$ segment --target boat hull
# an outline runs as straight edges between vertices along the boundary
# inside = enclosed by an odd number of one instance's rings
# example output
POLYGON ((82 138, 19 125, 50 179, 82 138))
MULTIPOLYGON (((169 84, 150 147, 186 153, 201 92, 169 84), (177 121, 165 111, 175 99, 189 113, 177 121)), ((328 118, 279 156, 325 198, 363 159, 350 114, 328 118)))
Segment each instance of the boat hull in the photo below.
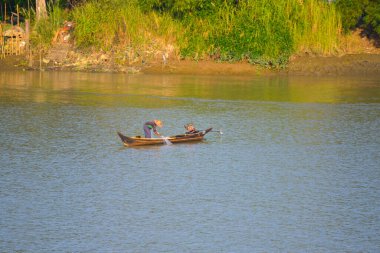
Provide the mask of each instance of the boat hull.
MULTIPOLYGON (((124 145, 128 147, 133 146, 159 145, 161 145, 166 144, 165 139, 161 138, 145 138, 137 136, 133 137, 129 137, 122 134, 123 133, 117 132, 118 135, 122 141, 124 145)), ((209 128, 207 129, 194 134, 184 134, 172 136, 165 138, 169 141, 174 144, 178 143, 193 142, 199 141, 203 140, 204 136, 213 129, 209 128)))

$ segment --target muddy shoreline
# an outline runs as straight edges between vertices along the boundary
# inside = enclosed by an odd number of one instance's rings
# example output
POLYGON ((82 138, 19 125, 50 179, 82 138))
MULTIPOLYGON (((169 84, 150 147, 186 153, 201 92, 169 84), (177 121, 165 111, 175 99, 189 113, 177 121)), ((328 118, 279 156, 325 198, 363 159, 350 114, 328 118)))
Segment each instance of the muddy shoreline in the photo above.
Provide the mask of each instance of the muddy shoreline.
MULTIPOLYGON (((290 75, 313 76, 335 76, 358 75, 380 75, 380 54, 349 54, 351 55, 325 57, 305 55, 292 57, 287 67, 283 69, 269 69, 254 65, 245 62, 231 63, 208 61, 172 60, 163 63, 158 61, 144 64, 129 66, 122 66, 115 64, 111 61, 90 65, 88 64, 72 63, 64 65, 46 64, 41 64, 43 71, 72 71, 95 72, 110 72, 135 74, 139 73, 148 74, 178 74, 201 75, 290 75)), ((39 70, 39 64, 34 63, 33 65, 38 67, 28 67, 28 61, 22 56, 9 56, 4 59, 0 59, 0 71, 21 70, 39 70)))

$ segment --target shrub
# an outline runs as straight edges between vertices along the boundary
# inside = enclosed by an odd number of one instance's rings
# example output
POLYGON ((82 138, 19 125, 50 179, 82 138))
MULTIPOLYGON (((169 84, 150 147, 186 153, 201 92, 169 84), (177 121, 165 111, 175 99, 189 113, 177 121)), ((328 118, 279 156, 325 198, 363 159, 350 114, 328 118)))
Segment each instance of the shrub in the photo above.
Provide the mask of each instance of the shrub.
MULTIPOLYGON (((31 38, 32 44, 42 44, 42 46, 47 47, 51 42, 55 32, 61 26, 69 14, 63 10, 59 5, 59 1, 57 2, 50 1, 47 6, 48 16, 46 19, 42 19, 38 21, 35 20, 35 12, 31 12, 31 17, 29 17, 33 22, 34 26, 33 31, 31 38)), ((26 14, 27 12, 24 8, 23 12, 26 14)))
POLYGON ((348 32, 357 28, 362 28, 366 31, 369 36, 380 36, 380 0, 337 0, 336 5, 342 16, 342 24, 345 32, 348 32))

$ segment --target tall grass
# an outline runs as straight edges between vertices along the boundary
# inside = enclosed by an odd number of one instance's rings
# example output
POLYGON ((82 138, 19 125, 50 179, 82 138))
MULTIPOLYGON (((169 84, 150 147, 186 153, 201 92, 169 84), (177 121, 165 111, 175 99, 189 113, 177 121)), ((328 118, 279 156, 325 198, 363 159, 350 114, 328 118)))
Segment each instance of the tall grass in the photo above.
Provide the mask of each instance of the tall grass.
POLYGON ((334 6, 319 0, 249 0, 241 2, 238 7, 225 3, 217 7, 208 17, 192 17, 185 21, 189 27, 186 33, 188 41, 181 46, 183 55, 196 58, 208 56, 222 60, 244 60, 265 65, 281 66, 285 64, 292 53, 309 51, 320 54, 332 53, 338 46, 340 30, 340 20, 334 6))
MULTIPOLYGON (((341 32, 341 21, 334 5, 321 0, 248 0, 236 2, 219 0, 219 4, 207 4, 207 10, 202 10, 179 16, 174 13, 141 9, 138 0, 89 0, 72 10, 71 17, 76 24, 74 32, 75 41, 77 46, 83 48, 93 48, 97 50, 127 51, 134 54, 161 52, 171 48, 182 57, 188 57, 192 59, 211 59, 223 61, 238 61, 243 60, 268 66, 284 66, 292 54, 308 51, 318 54, 332 54, 339 46, 339 36, 341 32)), ((42 34, 50 34, 60 21, 58 10, 52 8, 49 19, 50 24, 38 27, 38 32, 42 34)))
POLYGON ((294 49, 296 53, 301 52, 310 52, 318 54, 328 54, 335 53, 339 46, 339 40, 342 30, 340 16, 336 9, 334 4, 327 4, 326 1, 310 0, 301 1, 299 0, 288 0, 283 7, 285 11, 285 15, 289 22, 289 28, 293 38, 294 38, 294 49))
POLYGON ((73 19, 76 24, 74 32, 75 40, 78 47, 89 47, 93 46, 100 49, 109 50, 114 42, 115 37, 119 20, 117 18, 120 14, 120 10, 110 3, 106 4, 107 1, 91 1, 80 7, 75 8, 72 14, 73 19))
POLYGON ((176 35, 180 34, 180 30, 177 23, 168 15, 159 15, 153 12, 149 13, 143 13, 135 0, 124 1, 122 0, 99 0, 97 1, 90 1, 82 6, 75 9, 73 13, 73 18, 76 23, 75 32, 75 38, 76 42, 79 47, 94 47, 95 49, 108 50, 118 48, 133 48, 134 51, 148 50, 153 47, 159 48, 171 43, 174 44, 176 40, 176 35))
MULTIPOLYGON (((31 11, 29 19, 30 17, 32 19, 33 27, 33 31, 34 31, 31 35, 31 40, 32 44, 40 44, 40 46, 47 47, 51 42, 55 32, 63 24, 64 20, 68 17, 68 13, 63 10, 59 5, 59 2, 49 1, 47 4, 48 17, 40 20, 39 21, 35 20, 35 11, 31 11)), ((23 13, 28 13, 25 9, 23 13)))

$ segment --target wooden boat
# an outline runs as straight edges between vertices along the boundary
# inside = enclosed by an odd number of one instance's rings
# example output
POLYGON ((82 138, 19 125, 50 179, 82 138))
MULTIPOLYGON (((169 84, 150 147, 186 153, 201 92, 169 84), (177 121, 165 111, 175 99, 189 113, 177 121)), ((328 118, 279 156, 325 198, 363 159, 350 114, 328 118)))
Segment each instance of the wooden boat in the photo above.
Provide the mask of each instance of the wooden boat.
POLYGON ((139 136, 132 137, 128 137, 118 132, 117 133, 121 139, 125 147, 126 146, 133 146, 154 145, 161 145, 166 143, 165 140, 166 139, 172 143, 174 144, 177 143, 190 142, 197 141, 201 141, 206 134, 212 130, 212 128, 208 128, 208 129, 191 134, 184 134, 172 136, 164 138, 146 138, 139 136))

